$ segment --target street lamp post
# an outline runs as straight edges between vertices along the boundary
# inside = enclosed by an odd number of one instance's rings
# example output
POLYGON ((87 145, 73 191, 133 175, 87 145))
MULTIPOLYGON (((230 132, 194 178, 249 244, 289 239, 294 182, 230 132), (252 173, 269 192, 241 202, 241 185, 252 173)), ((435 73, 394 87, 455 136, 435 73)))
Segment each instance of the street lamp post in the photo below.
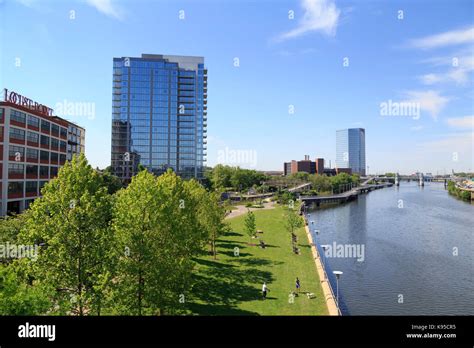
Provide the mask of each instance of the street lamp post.
MULTIPOLYGON (((323 271, 325 280, 327 280, 327 277, 325 263, 325 255, 323 255, 322 261, 323 265, 323 271)), ((322 245, 323 253, 324 254, 325 254, 325 252, 328 248, 328 246, 324 245, 322 245)))
MULTIPOLYGON (((320 259, 320 254, 318 249, 317 248, 317 239, 316 237, 315 241, 314 245, 315 244, 318 256, 320 259)), ((314 231, 317 236, 319 235, 320 231, 317 229, 314 230, 314 231)))
POLYGON ((336 290, 337 294, 336 299, 337 306, 339 309, 339 305, 338 290, 338 283, 340 276, 344 273, 341 271, 333 271, 333 273, 336 277, 336 290))

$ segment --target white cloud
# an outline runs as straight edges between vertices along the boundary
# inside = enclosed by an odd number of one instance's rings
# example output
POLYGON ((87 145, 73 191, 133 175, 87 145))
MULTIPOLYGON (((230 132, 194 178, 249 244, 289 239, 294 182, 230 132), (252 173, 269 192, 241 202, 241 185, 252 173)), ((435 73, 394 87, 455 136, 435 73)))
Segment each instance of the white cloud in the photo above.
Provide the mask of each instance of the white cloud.
POLYGON ((470 115, 470 116, 451 118, 446 119, 446 122, 449 126, 459 128, 466 128, 474 130, 474 115, 470 115))
POLYGON ((336 6, 334 0, 302 0, 301 5, 304 10, 303 18, 299 21, 298 26, 294 29, 279 36, 279 40, 284 40, 298 37, 310 32, 321 32, 329 36, 333 36, 335 35, 341 11, 336 6))
POLYGON ((452 82, 460 85, 464 85, 469 82, 469 75, 474 69, 474 56, 467 55, 465 56, 441 57, 435 57, 425 61, 430 63, 435 66, 440 66, 445 65, 451 67, 446 73, 431 73, 419 76, 420 81, 424 84, 431 85, 438 83, 445 83, 452 82))
POLYGON ((447 154, 448 159, 454 153, 458 154, 460 160, 463 160, 465 167, 470 161, 470 166, 472 166, 472 161, 474 138, 474 132, 461 132, 463 133, 446 134, 439 139, 426 142, 419 144, 422 150, 426 151, 426 156, 432 156, 435 158, 443 153, 447 154))
POLYGON ((112 0, 86 0, 86 3, 95 8, 100 12, 108 16, 119 20, 123 19, 123 11, 116 6, 114 5, 112 0))
POLYGON ((429 49, 442 47, 452 45, 456 45, 474 42, 474 27, 470 27, 462 29, 450 31, 434 35, 416 39, 414 39, 409 42, 409 46, 422 49, 429 49))
POLYGON ((32 6, 36 5, 37 1, 35 0, 15 0, 19 3, 27 7, 34 7, 32 6))
POLYGON ((442 78, 441 77, 439 74, 429 73, 431 74, 427 74, 419 76, 419 78, 423 84, 429 85, 434 84, 440 82, 442 78))
POLYGON ((427 91, 406 91, 405 93, 406 99, 400 102, 405 103, 415 103, 419 104, 421 110, 426 111, 436 120, 439 113, 449 101, 449 98, 441 95, 438 91, 429 90, 427 91))

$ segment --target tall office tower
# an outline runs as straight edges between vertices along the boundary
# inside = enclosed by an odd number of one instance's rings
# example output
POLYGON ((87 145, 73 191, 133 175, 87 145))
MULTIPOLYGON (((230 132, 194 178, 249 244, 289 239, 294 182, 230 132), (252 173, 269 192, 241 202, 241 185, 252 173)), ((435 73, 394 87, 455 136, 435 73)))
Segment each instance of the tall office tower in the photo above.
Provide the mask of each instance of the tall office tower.
POLYGON ((336 133, 336 163, 338 168, 351 168, 353 173, 357 173, 364 176, 366 172, 365 142, 365 129, 361 128, 353 128, 351 129, 338 130, 336 133))
POLYGON ((141 57, 122 57, 113 59, 113 105, 111 163, 113 173, 127 182, 137 173, 139 163, 156 175, 160 175, 170 168, 184 178, 202 178, 206 155, 207 121, 207 70, 204 66, 204 57, 143 54, 141 57))

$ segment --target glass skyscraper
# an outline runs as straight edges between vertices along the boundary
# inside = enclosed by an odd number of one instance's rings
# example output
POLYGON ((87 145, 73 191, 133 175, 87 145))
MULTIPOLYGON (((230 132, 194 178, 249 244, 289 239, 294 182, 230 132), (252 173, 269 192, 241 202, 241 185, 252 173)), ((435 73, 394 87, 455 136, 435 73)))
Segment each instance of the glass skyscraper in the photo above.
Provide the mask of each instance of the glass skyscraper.
POLYGON ((122 57, 113 59, 113 104, 111 158, 112 172, 123 180, 128 181, 137 173, 139 164, 143 166, 158 176, 170 168, 184 178, 202 178, 206 154, 207 122, 207 70, 204 66, 204 57, 142 54, 142 57, 122 57))
POLYGON ((336 164, 338 168, 351 168, 353 173, 357 173, 365 177, 366 171, 365 144, 365 129, 361 128, 353 128, 351 129, 338 130, 336 133, 336 164))

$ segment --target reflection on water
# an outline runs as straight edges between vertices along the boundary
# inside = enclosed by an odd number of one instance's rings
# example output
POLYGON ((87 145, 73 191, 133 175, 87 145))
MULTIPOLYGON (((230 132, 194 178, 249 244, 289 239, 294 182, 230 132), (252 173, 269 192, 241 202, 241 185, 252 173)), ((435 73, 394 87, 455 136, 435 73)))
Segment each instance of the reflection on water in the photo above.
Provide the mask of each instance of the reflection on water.
MULTIPOLYGON (((449 195, 442 184, 428 182, 423 189, 415 183, 402 182, 401 186, 382 189, 359 196, 358 200, 334 208, 313 211, 308 218, 314 221, 314 225, 310 225, 314 240, 319 244, 363 244, 365 248, 365 260, 359 263, 355 258, 327 258, 326 263, 329 267, 328 273, 336 269, 344 272, 339 283, 341 308, 345 314, 358 315, 372 314, 413 315, 474 314, 474 223, 474 205, 459 200, 449 195), (315 229, 321 230, 318 236, 314 233, 315 229)), ((335 279, 331 279, 331 284, 335 287, 335 279)))

